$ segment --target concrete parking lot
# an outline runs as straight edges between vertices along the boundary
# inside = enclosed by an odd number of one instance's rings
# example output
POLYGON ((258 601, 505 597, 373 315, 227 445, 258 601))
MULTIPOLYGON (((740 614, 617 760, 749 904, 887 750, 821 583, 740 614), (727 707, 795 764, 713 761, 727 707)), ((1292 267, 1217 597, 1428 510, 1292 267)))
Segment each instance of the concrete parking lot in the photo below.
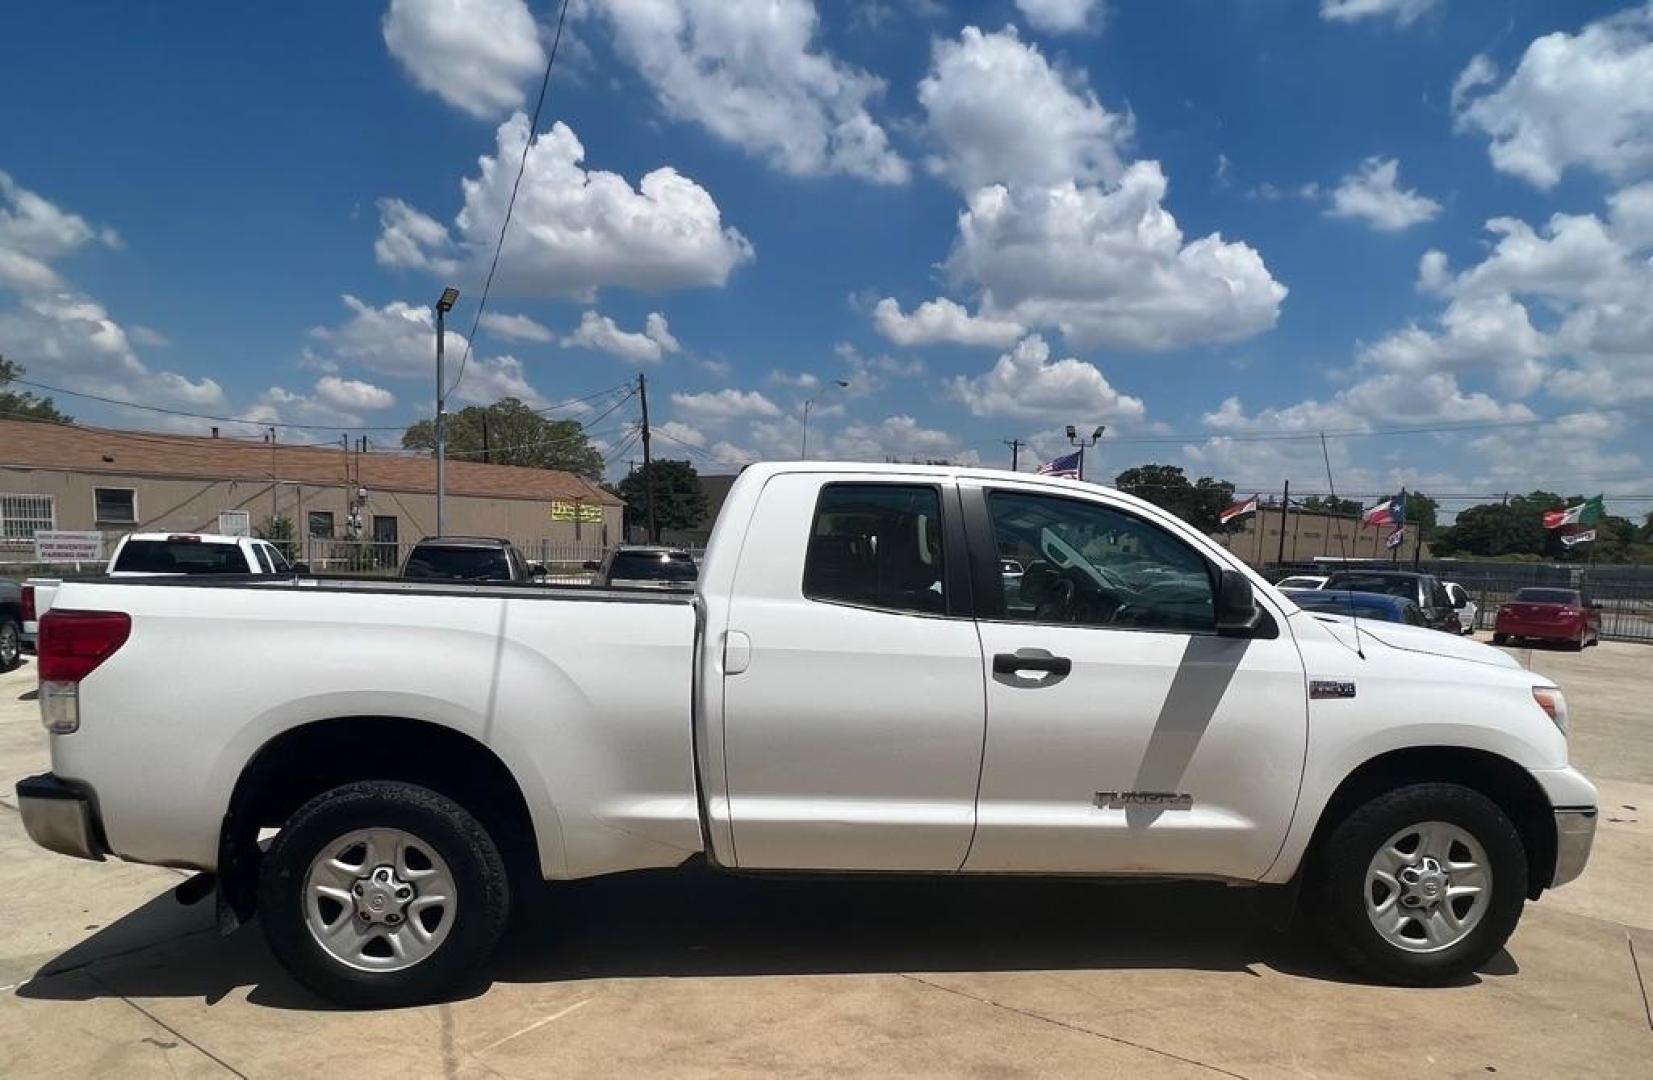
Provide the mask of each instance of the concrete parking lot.
POLYGON ((255 926, 218 937, 211 902, 184 908, 171 895, 187 875, 165 869, 61 859, 28 843, 17 815, 10 781, 47 767, 46 740, 34 711, 32 666, 0 678, 0 1077, 345 1074, 352 1077, 741 1074, 1263 1076, 1653 1076, 1653 674, 1653 648, 1609 643, 1582 653, 1517 651, 1567 690, 1574 718, 1573 757, 1601 786, 1603 811, 1594 858, 1583 879, 1530 906, 1509 949, 1466 985, 1429 991, 1364 985, 1329 960, 1310 939, 1273 932, 1255 910, 1252 891, 1212 885, 1106 885, 1078 882, 831 882, 746 880, 709 874, 641 874, 548 888, 531 899, 484 992, 440 1006, 369 1014, 334 1011, 299 988, 272 961, 255 926))

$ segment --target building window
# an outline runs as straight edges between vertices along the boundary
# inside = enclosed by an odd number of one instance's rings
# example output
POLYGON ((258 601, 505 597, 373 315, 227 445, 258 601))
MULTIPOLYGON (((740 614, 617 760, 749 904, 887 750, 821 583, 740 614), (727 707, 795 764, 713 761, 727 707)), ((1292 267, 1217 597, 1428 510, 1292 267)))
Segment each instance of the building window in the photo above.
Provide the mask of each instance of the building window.
POLYGON ((49 495, 2 494, 0 498, 0 541, 11 542, 31 542, 36 531, 55 529, 54 501, 49 495))
POLYGON ((219 512, 218 519, 218 533, 222 535, 242 537, 251 536, 250 512, 243 510, 227 510, 219 512))
POLYGON ((335 523, 333 511, 309 511, 308 516, 308 525, 307 530, 308 536, 314 538, 331 539, 334 534, 335 523))
POLYGON ((94 488, 95 506, 95 521, 99 523, 120 524, 135 524, 137 520, 135 490, 124 488, 94 488))

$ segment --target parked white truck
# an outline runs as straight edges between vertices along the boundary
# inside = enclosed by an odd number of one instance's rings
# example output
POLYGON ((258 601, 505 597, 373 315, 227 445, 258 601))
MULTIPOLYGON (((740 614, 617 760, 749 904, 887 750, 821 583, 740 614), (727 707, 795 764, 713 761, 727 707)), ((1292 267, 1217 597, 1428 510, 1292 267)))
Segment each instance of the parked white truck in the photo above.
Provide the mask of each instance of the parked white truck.
POLYGON ((66 854, 194 868, 216 874, 222 913, 259 916, 275 954, 302 982, 338 1002, 383 1003, 439 998, 486 961, 506 922, 515 881, 578 878, 703 859, 726 870, 1189 877, 1303 890, 1300 909, 1350 961, 1382 979, 1421 984, 1457 978, 1498 952, 1529 899, 1580 874, 1594 837, 1597 792, 1568 762, 1566 705, 1558 688, 1488 647, 1408 626, 1360 624, 1302 612, 1225 549, 1158 507, 1096 485, 987 470, 808 463, 754 465, 736 482, 718 521, 695 593, 302 578, 231 583, 168 579, 66 582, 41 630, 40 699, 54 771, 17 784, 24 824, 37 843, 66 854), (1007 558, 1024 568, 1013 589, 1000 569, 1007 558))

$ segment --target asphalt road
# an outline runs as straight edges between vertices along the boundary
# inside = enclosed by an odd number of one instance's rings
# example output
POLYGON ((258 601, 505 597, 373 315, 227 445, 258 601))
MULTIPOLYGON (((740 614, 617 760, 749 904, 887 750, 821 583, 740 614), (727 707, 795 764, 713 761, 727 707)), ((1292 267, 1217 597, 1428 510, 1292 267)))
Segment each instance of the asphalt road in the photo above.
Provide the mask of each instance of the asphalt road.
POLYGON ((1364 985, 1327 959, 1311 940, 1275 933, 1257 916, 1250 891, 1212 885, 1128 886, 1073 882, 766 882, 708 874, 647 873, 547 888, 532 900, 481 994, 441 1006, 374 1013, 336 1012, 291 983, 270 958, 254 925, 223 939, 213 929, 211 903, 182 908, 170 895, 185 875, 164 869, 63 859, 31 846, 22 832, 8 780, 46 767, 46 743, 31 699, 32 669, 0 677, 0 999, 0 1076, 375 1076, 770 1075, 1492 1076, 1653 1076, 1653 1029, 1645 984, 1653 981, 1653 746, 1653 649, 1609 643, 1583 653, 1519 652, 1567 689, 1575 720, 1574 757, 1601 784, 1604 813, 1594 859, 1583 879, 1532 904, 1508 950, 1464 986, 1426 991, 1364 985))

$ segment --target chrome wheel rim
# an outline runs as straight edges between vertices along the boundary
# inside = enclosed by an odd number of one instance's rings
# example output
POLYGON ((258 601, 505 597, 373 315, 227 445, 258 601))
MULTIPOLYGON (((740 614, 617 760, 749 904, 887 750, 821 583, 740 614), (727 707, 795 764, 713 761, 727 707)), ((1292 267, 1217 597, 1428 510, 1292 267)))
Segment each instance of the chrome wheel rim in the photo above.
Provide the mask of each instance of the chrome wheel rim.
POLYGON ((19 659, 21 651, 21 641, 19 632, 15 623, 8 621, 0 624, 0 666, 10 667, 19 659))
POLYGON ((348 832, 324 846, 312 862, 304 882, 304 913, 307 926, 316 943, 335 961, 360 971, 391 972, 408 969, 437 951, 451 931, 457 911, 457 886, 447 865, 432 845, 405 831, 392 828, 374 828, 348 832))
POLYGON ((1489 860, 1483 847, 1468 831, 1447 822, 1429 821, 1402 828, 1389 837, 1370 861, 1365 882, 1366 910, 1372 925, 1386 942, 1408 953, 1432 953, 1447 949, 1464 940, 1478 926, 1491 900, 1493 883, 1489 860))

